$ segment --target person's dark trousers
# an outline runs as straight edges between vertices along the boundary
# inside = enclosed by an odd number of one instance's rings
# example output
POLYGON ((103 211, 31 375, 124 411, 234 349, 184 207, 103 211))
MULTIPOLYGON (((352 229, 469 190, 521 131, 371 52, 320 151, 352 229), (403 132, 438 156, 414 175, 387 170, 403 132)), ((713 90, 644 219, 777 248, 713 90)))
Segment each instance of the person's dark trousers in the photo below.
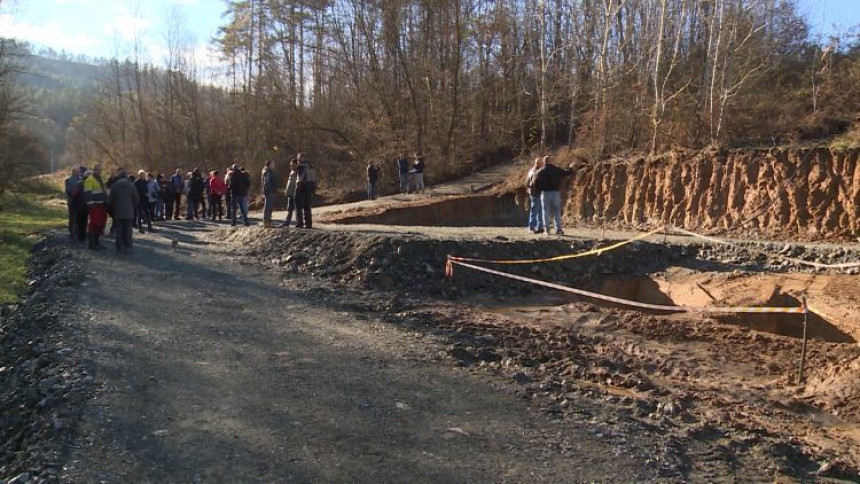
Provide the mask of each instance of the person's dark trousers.
POLYGON ((297 223, 296 227, 312 228, 312 219, 310 201, 311 195, 307 190, 298 189, 296 192, 296 215, 297 223))
POLYGON ((210 204, 212 216, 211 215, 212 220, 223 220, 224 208, 222 204, 222 195, 210 195, 210 204))
POLYGON ((207 214, 207 198, 205 194, 198 197, 200 210, 198 217, 198 212, 195 206, 195 218, 206 218, 207 214))
POLYGON ((186 220, 191 220, 196 218, 196 214, 198 207, 198 202, 195 198, 197 197, 190 195, 186 196, 186 220))
POLYGON ((76 215, 72 204, 67 202, 68 226, 69 233, 70 239, 75 240, 76 238, 76 215))
POLYGON ((233 196, 233 205, 232 209, 233 213, 233 219, 231 225, 236 225, 236 218, 241 214, 245 226, 249 226, 248 211, 248 196, 233 196))
POLYGON ((376 193, 376 182, 372 182, 368 181, 367 186, 368 200, 375 200, 377 196, 376 193))
POLYGON ((143 231, 143 225, 145 222, 149 230, 152 230, 151 214, 149 209, 150 205, 148 201, 140 201, 138 208, 138 228, 143 231))
POLYGON ((295 210, 295 197, 287 195, 286 200, 286 206, 287 214, 284 222, 282 227, 289 227, 292 221, 292 217, 295 210))
POLYGON ((226 217, 231 220, 234 216, 234 212, 232 210, 233 205, 232 204, 232 196, 229 191, 225 194, 226 213, 226 217))
POLYGON ((156 206, 157 202, 149 202, 149 208, 150 220, 153 221, 157 221, 158 217, 156 211, 156 206))
POLYGON ((174 211, 173 209, 174 220, 179 220, 181 212, 180 213, 180 208, 182 196, 182 194, 176 194, 174 200, 174 211))
POLYGON ((271 221, 274 204, 275 196, 275 192, 265 192, 264 195, 264 207, 263 212, 264 224, 271 224, 271 221))
POLYGON ((75 226, 76 236, 78 241, 82 242, 87 240, 87 232, 88 212, 86 206, 83 206, 75 208, 75 226))
POLYGON ((174 202, 175 196, 166 195, 164 199, 164 210, 165 212, 164 217, 166 221, 172 219, 173 215, 174 202))
POLYGON ((114 219, 114 225, 116 229, 115 245, 117 253, 128 253, 132 248, 132 236, 133 232, 131 219, 114 219))

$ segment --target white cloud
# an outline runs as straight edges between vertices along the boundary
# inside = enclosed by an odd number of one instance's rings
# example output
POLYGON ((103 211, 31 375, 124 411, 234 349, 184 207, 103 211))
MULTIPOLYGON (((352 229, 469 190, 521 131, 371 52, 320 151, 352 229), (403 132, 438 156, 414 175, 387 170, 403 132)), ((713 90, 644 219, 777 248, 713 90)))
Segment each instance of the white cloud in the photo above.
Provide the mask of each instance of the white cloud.
POLYGON ((66 24, 55 21, 37 24, 15 20, 11 15, 0 15, 0 30, 7 36, 39 45, 49 46, 57 50, 64 50, 71 53, 85 53, 101 45, 102 39, 82 31, 71 31, 66 24))

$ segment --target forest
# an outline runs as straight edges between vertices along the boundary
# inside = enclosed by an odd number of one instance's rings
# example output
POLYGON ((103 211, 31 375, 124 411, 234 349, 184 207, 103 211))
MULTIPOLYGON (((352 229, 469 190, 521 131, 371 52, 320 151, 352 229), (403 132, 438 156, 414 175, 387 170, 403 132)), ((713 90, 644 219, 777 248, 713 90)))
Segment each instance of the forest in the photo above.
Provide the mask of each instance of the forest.
POLYGON ((584 161, 637 153, 657 154, 674 148, 755 147, 808 142, 828 138, 830 143, 853 146, 860 137, 854 126, 860 100, 860 42, 855 31, 823 39, 814 37, 795 0, 366 0, 228 1, 219 34, 213 41, 222 61, 216 70, 199 62, 178 18, 168 24, 169 57, 159 65, 150 64, 136 48, 126 59, 99 60, 99 77, 89 86, 65 86, 62 116, 44 109, 51 96, 19 80, 34 56, 12 38, 0 42, 0 167, 16 163, 40 171, 53 155, 64 165, 98 163, 167 172, 175 167, 219 169, 237 160, 256 172, 267 158, 281 162, 302 148, 317 166, 323 189, 347 191, 361 186, 360 171, 368 160, 388 162, 401 152, 425 154, 431 183, 507 158, 566 149, 584 161), (55 122, 53 140, 40 140, 31 115, 55 122))

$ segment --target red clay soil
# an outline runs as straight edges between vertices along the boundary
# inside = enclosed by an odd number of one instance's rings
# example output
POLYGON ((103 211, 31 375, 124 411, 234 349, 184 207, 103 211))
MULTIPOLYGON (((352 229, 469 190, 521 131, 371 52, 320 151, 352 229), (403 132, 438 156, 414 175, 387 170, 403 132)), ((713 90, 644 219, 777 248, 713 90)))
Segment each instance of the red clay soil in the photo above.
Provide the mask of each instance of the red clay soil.
POLYGON ((771 237, 784 237, 792 239, 812 239, 853 240, 860 228, 860 149, 845 150, 820 148, 805 150, 779 148, 771 150, 745 150, 675 151, 657 158, 644 158, 581 164, 577 166, 569 188, 565 215, 575 222, 613 222, 633 225, 648 222, 666 223, 691 229, 724 230, 738 234, 755 231, 771 237))

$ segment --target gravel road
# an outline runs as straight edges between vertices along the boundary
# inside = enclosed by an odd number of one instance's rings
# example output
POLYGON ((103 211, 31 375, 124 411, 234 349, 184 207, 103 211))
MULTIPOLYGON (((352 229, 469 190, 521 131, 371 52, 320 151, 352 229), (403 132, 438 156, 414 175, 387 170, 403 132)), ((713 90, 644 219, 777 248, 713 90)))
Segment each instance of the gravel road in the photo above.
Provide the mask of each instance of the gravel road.
POLYGON ((73 288, 78 302, 73 312, 85 334, 89 370, 97 387, 87 404, 62 479, 72 482, 511 482, 635 481, 647 477, 644 465, 588 432, 587 426, 540 413, 513 391, 514 383, 483 377, 433 361, 440 348, 433 338, 386 323, 371 312, 354 311, 328 296, 337 290, 301 274, 282 280, 226 247, 203 243, 207 230, 202 224, 164 224, 162 232, 136 237, 135 254, 120 258, 111 251, 77 253, 86 260, 86 285, 73 288), (178 250, 171 250, 171 238, 180 240, 178 250))

